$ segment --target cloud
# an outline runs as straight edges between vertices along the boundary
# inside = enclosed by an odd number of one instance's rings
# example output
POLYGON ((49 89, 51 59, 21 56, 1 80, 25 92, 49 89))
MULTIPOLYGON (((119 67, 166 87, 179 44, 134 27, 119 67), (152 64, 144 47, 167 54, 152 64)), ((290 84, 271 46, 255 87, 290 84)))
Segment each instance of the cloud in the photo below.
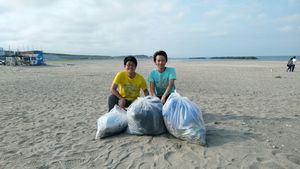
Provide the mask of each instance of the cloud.
MULTIPOLYGON (((202 46, 214 46, 214 44, 221 43, 221 45, 228 44, 228 40, 233 43, 232 39, 252 39, 259 36, 271 36, 273 30, 293 33, 299 29, 297 27, 300 22, 298 12, 289 10, 297 7, 297 5, 288 6, 285 0, 286 7, 282 6, 277 3, 262 1, 237 1, 233 2, 228 0, 217 1, 205 0, 192 0, 188 2, 181 0, 163 0, 165 1, 145 0, 141 1, 137 0, 126 1, 118 0, 53 0, 49 1, 31 0, 1 0, 0 12, 3 19, 0 20, 0 46, 36 46, 41 47, 47 51, 84 54, 104 54, 115 55, 127 53, 139 53, 152 54, 154 49, 169 49, 176 53, 184 52, 183 48, 198 53, 197 43, 202 44, 202 46), (278 6, 284 7, 282 10, 277 9, 278 6), (288 12, 279 12, 277 11, 290 11, 288 12), (212 44, 205 43, 203 42, 211 42, 212 44)), ((276 34, 272 34, 273 38, 278 36, 276 34)))
POLYGON ((279 31, 284 32, 290 32, 294 31, 294 27, 289 25, 284 26, 280 27, 279 26, 279 31))
POLYGON ((209 11, 208 11, 204 13, 203 14, 204 17, 213 17, 222 15, 222 12, 219 10, 211 10, 209 11))
POLYGON ((300 14, 293 14, 291 15, 283 16, 276 19, 277 22, 293 23, 299 23, 300 21, 300 14))
POLYGON ((275 19, 274 22, 276 25, 280 25, 278 29, 281 32, 289 33, 294 32, 299 32, 297 28, 300 22, 300 14, 293 14, 291 15, 282 16, 280 17, 275 19))
POLYGON ((220 37, 225 36, 229 33, 225 31, 214 31, 216 32, 211 32, 207 35, 214 37, 220 37))
MULTIPOLYGON (((99 49, 104 48, 109 48, 123 50, 129 50, 135 48, 134 45, 141 45, 147 40, 148 36, 147 34, 151 34, 158 39, 165 32, 172 28, 176 22, 184 17, 184 13, 180 11, 176 11, 175 6, 172 1, 165 1, 164 3, 148 1, 139 2, 139 1, 130 2, 116 1, 71 1, 67 0, 61 1, 55 1, 51 3, 44 3, 32 0, 27 2, 20 0, 12 0, 5 4, 7 9, 4 16, 6 19, 0 21, 0 35, 5 33, 6 42, 15 44, 15 46, 21 43, 37 43, 44 44, 49 47, 48 43, 61 44, 56 48, 59 49, 62 45, 71 50, 72 45, 85 47, 90 46, 99 45, 99 49), (11 36, 12 29, 14 32, 14 37, 11 36)), ((101 52, 96 47, 93 52, 101 52)), ((80 52, 77 47, 76 50, 80 52)))
POLYGON ((293 5, 300 2, 300 0, 288 0, 288 4, 291 5, 293 5))

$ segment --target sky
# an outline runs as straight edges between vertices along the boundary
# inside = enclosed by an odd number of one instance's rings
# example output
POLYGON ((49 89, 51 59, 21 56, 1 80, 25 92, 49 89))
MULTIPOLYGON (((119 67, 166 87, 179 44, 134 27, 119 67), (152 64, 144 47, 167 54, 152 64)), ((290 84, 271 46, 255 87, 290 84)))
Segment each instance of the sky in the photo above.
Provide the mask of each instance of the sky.
POLYGON ((0 46, 6 50, 41 50, 45 52, 75 54, 102 55, 116 56, 142 54, 151 55, 158 50, 165 50, 169 57, 201 57, 224 56, 277 56, 300 55, 300 0, 170 0, 0 0, 0 46))

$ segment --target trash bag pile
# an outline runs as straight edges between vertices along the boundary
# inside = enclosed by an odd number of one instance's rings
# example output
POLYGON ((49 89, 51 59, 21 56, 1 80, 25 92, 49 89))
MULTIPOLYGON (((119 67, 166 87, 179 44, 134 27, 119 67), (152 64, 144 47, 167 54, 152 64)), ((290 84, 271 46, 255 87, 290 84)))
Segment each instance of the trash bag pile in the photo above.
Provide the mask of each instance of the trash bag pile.
POLYGON ((177 138, 199 144, 204 145, 206 144, 206 130, 201 110, 198 106, 187 98, 181 96, 177 93, 172 93, 168 99, 163 107, 163 116, 166 127, 170 134, 171 134, 177 138))
POLYGON ((126 112, 125 110, 120 108, 119 106, 115 105, 113 109, 109 110, 111 111, 107 113, 100 117, 97 121, 97 128, 96 139, 101 138, 102 138, 113 135, 119 133, 123 131, 127 128, 127 119, 126 112))
POLYGON ((131 104, 128 108, 127 113, 128 125, 127 132, 131 134, 140 135, 156 135, 164 133, 166 131, 162 115, 162 109, 163 105, 160 100, 156 97, 151 96, 148 96, 144 97, 140 97, 131 104))
POLYGON ((126 129, 127 133, 137 135, 158 135, 167 131, 177 138, 202 145, 206 145, 206 130, 201 109, 186 97, 182 97, 177 93, 172 93, 169 97, 164 105, 161 102, 159 98, 151 96, 140 97, 136 100, 128 107, 127 112, 116 105, 110 112, 105 114, 98 119, 97 124, 97 130, 96 139, 110 136, 122 132, 126 129))

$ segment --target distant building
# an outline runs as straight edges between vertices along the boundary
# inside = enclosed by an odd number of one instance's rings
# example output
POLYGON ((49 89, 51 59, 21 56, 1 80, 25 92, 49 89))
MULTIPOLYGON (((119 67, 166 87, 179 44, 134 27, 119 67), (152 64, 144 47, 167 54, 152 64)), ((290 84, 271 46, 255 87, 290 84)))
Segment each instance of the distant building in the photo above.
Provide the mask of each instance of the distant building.
POLYGON ((0 65, 5 65, 5 54, 3 48, 0 47, 0 65))
POLYGON ((14 66, 19 65, 43 65, 45 64, 44 60, 44 56, 42 51, 22 51, 18 52, 10 51, 4 51, 4 57, 2 57, 5 62, 6 65, 10 65, 14 66))
POLYGON ((20 52, 16 52, 16 59, 17 63, 19 63, 27 65, 41 65, 45 64, 44 60, 44 56, 42 51, 22 51, 20 52))
POLYGON ((0 57, 2 57, 6 54, 5 53, 3 49, 3 48, 0 47, 0 57))
POLYGON ((15 52, 13 51, 4 51, 4 56, 6 65, 10 65, 14 66, 17 65, 15 56, 15 52))

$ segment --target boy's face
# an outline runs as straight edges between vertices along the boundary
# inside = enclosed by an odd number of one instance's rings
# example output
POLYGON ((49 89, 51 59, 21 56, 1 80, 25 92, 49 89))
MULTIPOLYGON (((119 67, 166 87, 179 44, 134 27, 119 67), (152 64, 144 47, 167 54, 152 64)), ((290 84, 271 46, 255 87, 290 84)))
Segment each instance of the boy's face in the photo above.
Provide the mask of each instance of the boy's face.
POLYGON ((156 61, 155 62, 156 66, 160 69, 165 68, 166 62, 166 61, 165 57, 161 55, 157 55, 156 57, 156 61))
POLYGON ((125 66, 125 68, 128 73, 132 73, 135 72, 136 66, 134 63, 135 62, 129 61, 128 61, 125 66))

